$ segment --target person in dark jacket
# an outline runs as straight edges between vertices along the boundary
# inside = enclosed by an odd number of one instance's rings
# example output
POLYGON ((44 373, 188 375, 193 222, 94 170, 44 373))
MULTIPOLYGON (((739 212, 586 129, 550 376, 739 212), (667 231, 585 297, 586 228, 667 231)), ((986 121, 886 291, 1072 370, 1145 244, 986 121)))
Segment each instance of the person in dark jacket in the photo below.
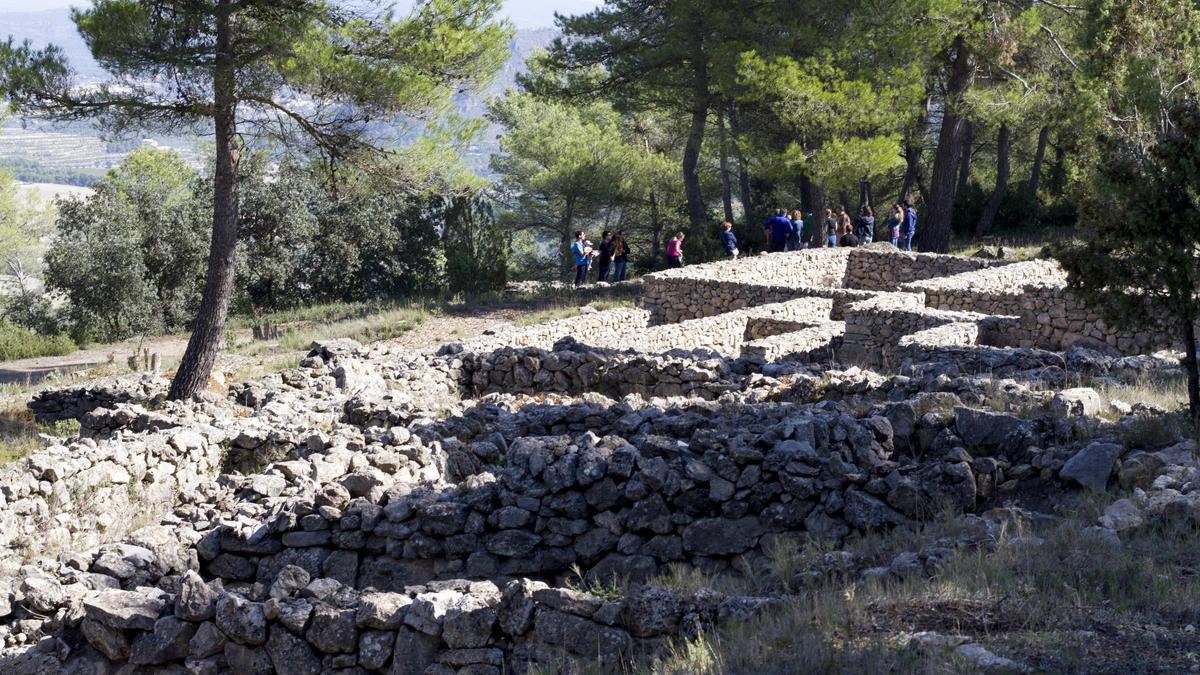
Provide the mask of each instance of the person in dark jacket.
POLYGON ((916 210, 908 200, 901 202, 901 206, 903 210, 903 220, 900 227, 900 246, 901 250, 908 251, 912 251, 912 243, 916 233, 917 221, 917 214, 916 210))
POLYGON ((790 216, 792 227, 792 231, 789 236, 787 242, 787 251, 796 251, 802 248, 801 238, 803 229, 803 222, 802 213, 798 210, 794 210, 790 216))
POLYGON ((732 258, 736 258, 739 254, 736 235, 732 231, 732 225, 729 221, 722 224, 723 229, 719 236, 720 240, 727 257, 732 258))
POLYGON ((785 210, 781 208, 776 210, 775 215, 766 221, 763 228, 768 230, 769 236, 769 252, 781 252, 786 249, 788 240, 793 229, 791 220, 787 218, 785 210))
POLYGON ((875 228, 875 219, 872 208, 868 205, 864 205, 859 216, 856 221, 854 233, 861 245, 872 244, 875 228))
POLYGON ((597 281, 603 282, 607 282, 609 271, 613 258, 615 247, 615 240, 611 231, 603 231, 602 240, 598 247, 598 255, 597 259, 598 269, 598 276, 597 281))
POLYGON ((832 247, 836 247, 838 239, 838 221, 831 208, 826 208, 822 227, 823 241, 825 246, 832 247))
POLYGON ((619 283, 625 280, 630 249, 622 231, 618 231, 613 240, 614 244, 613 259, 614 268, 613 271, 613 283, 619 283))

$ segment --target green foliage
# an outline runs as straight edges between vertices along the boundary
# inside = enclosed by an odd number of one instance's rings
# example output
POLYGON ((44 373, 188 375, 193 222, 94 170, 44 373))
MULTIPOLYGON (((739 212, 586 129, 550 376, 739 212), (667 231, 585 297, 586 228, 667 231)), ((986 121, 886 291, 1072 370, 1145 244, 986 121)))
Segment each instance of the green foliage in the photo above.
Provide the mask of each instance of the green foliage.
POLYGON ((503 290, 507 280, 508 256, 508 236, 498 225, 489 201, 482 197, 464 198, 453 199, 447 207, 442 241, 446 262, 446 275, 449 290, 453 293, 474 296, 491 291, 503 290))
POLYGON ((0 158, 0 169, 11 173, 13 177, 22 182, 39 183, 46 183, 84 187, 91 187, 100 180, 104 172, 104 169, 76 169, 45 165, 35 161, 18 158, 0 158))
POLYGON ((738 73, 744 96, 755 102, 765 103, 780 122, 796 139, 785 152, 785 160, 795 169, 831 189, 849 190, 861 178, 875 178, 901 165, 899 125, 904 119, 895 111, 908 108, 920 95, 919 87, 905 71, 883 79, 887 84, 879 88, 866 80, 854 78, 828 61, 829 57, 798 60, 784 56, 768 61, 753 51, 742 55, 738 73))
POLYGON ((263 157, 243 164, 239 210, 239 232, 236 306, 247 313, 252 309, 272 310, 294 307, 311 300, 324 275, 324 270, 316 265, 317 249, 320 245, 321 219, 328 217, 332 210, 331 200, 324 187, 315 181, 310 173, 290 164, 281 165, 276 173, 268 178, 263 157))
POLYGON ((95 196, 60 201, 57 235, 46 257, 46 285, 69 299, 68 317, 77 335, 105 341, 184 328, 195 309, 203 282, 210 219, 203 202, 194 198, 199 176, 173 153, 144 149, 136 152, 97 185, 95 196))
POLYGON ((539 100, 529 93, 509 91, 508 96, 489 102, 489 117, 506 129, 500 140, 500 152, 491 158, 492 169, 500 175, 500 187, 511 208, 504 219, 510 228, 532 230, 558 241, 563 268, 571 266, 569 246, 577 229, 584 229, 602 219, 606 211, 615 207, 634 187, 642 172, 644 155, 623 138, 619 117, 610 105, 600 102, 576 104, 539 100))
POLYGON ((73 341, 66 335, 40 335, 22 326, 0 319, 0 361, 48 356, 56 356, 69 354, 75 351, 76 347, 73 341))
MULTIPOLYGON (((1179 101, 1164 115, 1171 125, 1145 153, 1134 140, 1123 137, 1110 138, 1105 145, 1106 162, 1096 171, 1095 200, 1085 205, 1084 220, 1092 226, 1085 241, 1058 246, 1055 254, 1069 274, 1069 287, 1083 296, 1091 306, 1102 308, 1113 323, 1134 328, 1173 323, 1184 335, 1200 315, 1200 265, 1195 255, 1200 239, 1200 107, 1191 97, 1179 101)), ((1200 407, 1194 391, 1190 395, 1194 415, 1200 407)), ((1196 346, 1186 345, 1191 356, 1196 346)))

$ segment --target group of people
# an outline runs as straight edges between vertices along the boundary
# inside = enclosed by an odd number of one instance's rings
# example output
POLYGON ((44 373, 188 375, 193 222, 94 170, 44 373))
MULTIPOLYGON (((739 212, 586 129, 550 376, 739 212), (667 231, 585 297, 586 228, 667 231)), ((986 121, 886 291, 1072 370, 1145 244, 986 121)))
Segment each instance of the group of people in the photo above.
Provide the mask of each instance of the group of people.
POLYGON ((604 231, 599 246, 593 246, 592 242, 587 240, 583 230, 575 232, 575 241, 572 246, 576 269, 574 285, 578 287, 586 283, 592 261, 596 261, 598 273, 597 281, 610 282, 609 271, 613 272, 611 282, 617 283, 625 280, 630 249, 623 232, 604 231))
MULTIPOLYGON (((864 205, 859 215, 852 220, 844 205, 835 210, 827 208, 818 231, 813 213, 804 214, 799 210, 792 211, 790 217, 785 209, 780 208, 763 225, 768 235, 768 251, 773 252, 793 251, 807 248, 860 246, 873 243, 876 232, 876 218, 871 205, 864 205)), ((886 222, 890 243, 901 250, 910 251, 916 231, 917 215, 916 209, 907 200, 893 204, 886 222)))
MULTIPOLYGON (((813 213, 802 214, 798 209, 789 214, 781 207, 762 225, 767 232, 769 253, 824 247, 854 247, 873 243, 876 232, 876 218, 872 207, 865 205, 858 216, 852 220, 844 205, 835 210, 826 208, 819 230, 813 213)), ((587 282, 593 260, 598 268, 597 281, 617 283, 625 280, 630 249, 623 232, 604 231, 599 246, 593 246, 581 229, 575 233, 575 241, 572 246, 576 269, 574 285, 578 287, 587 282)), ((917 223, 917 211, 907 200, 893 204, 885 223, 890 243, 900 250, 911 251, 917 223)), ((684 263, 683 245, 686 234, 678 232, 667 242, 666 255, 668 269, 682 267, 684 263)), ((719 238, 726 257, 735 258, 740 255, 737 238, 730 222, 723 222, 719 238)))

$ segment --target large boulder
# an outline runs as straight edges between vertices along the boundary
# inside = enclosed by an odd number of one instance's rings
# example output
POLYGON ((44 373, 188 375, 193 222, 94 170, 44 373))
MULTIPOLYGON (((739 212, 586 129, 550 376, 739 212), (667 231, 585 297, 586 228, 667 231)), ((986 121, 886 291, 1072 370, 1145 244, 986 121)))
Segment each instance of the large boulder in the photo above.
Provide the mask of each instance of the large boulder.
POLYGON ((859 490, 850 489, 846 492, 843 510, 845 518, 849 524, 861 530, 875 530, 890 525, 894 525, 904 522, 904 517, 885 503, 877 498, 859 490))
POLYGON ((1062 390, 1055 395, 1050 404, 1050 411, 1053 417, 1063 418, 1079 416, 1094 417, 1101 413, 1103 406, 1100 396, 1094 389, 1083 387, 1062 390))
POLYGON ((990 448, 1005 449, 1020 442, 1031 433, 1029 422, 1013 415, 979 410, 961 406, 954 409, 955 419, 955 431, 968 448, 990 448))
POLYGON ((86 617, 108 627, 120 630, 129 629, 151 631, 166 606, 165 599, 151 594, 132 591, 109 589, 91 595, 82 600, 86 617))
POLYGON ((1058 474, 1061 479, 1073 481, 1090 490, 1099 491, 1105 490, 1109 478, 1124 448, 1120 444, 1101 442, 1093 442, 1074 454, 1064 465, 1058 474))
POLYGON ((699 519, 686 527, 682 534, 683 546, 686 551, 702 555, 733 555, 742 553, 754 546, 762 532, 762 528, 759 519, 753 515, 737 519, 719 518, 699 519))

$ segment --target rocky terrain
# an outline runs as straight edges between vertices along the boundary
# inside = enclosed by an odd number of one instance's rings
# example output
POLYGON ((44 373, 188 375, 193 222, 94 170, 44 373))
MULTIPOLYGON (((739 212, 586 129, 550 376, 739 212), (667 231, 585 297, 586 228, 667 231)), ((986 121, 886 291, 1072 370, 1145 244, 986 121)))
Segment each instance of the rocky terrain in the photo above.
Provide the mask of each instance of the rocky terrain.
MULTIPOLYGON (((1175 672, 1196 666, 1194 530, 1200 519, 1200 484, 1194 444, 1168 411, 1141 401, 1124 402, 1081 384, 1178 377, 1178 356, 1085 344, 981 345, 979 327, 1007 318, 979 312, 987 296, 965 309, 932 308, 904 285, 974 269, 970 259, 926 260, 892 252, 885 275, 858 271, 857 290, 825 260, 785 253, 744 263, 820 267, 824 283, 844 285, 824 294, 807 278, 731 290, 727 297, 773 296, 712 312, 691 307, 711 270, 700 267, 650 277, 643 308, 599 311, 531 327, 498 326, 478 338, 425 351, 341 341, 317 344, 299 367, 185 402, 163 402, 163 379, 119 379, 40 394, 30 407, 42 420, 80 419, 80 437, 52 444, 0 470, 0 673, 180 673, 823 672, 1175 672), (857 327, 876 324, 892 331, 888 342, 857 327), (871 349, 906 344, 892 359, 871 349)), ((961 306, 969 292, 941 290, 961 306)))

